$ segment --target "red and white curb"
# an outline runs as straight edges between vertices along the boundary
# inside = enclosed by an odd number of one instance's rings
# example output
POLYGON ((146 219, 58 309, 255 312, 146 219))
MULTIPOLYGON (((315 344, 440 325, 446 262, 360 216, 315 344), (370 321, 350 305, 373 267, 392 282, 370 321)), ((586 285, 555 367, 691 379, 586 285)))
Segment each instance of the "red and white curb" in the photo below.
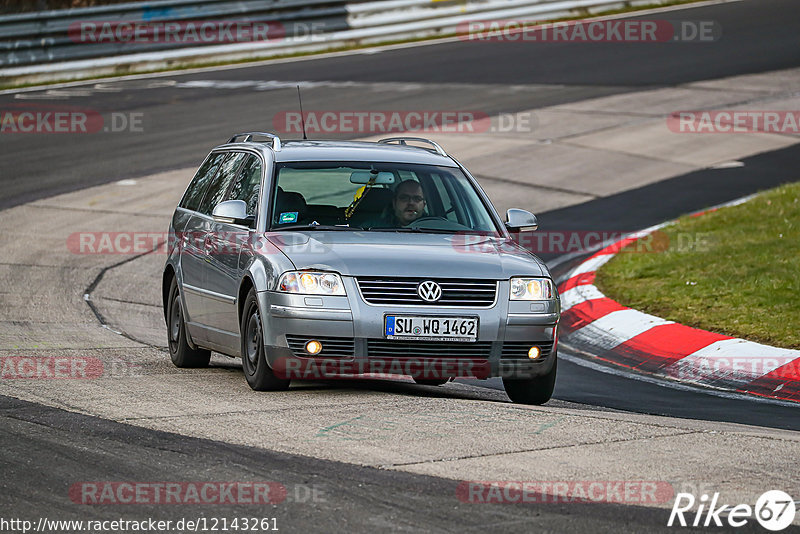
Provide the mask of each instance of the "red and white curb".
MULTIPOLYGON (((630 235, 598 251, 564 276, 558 286, 561 299, 560 341, 574 347, 582 347, 599 359, 643 373, 690 384, 777 399, 800 402, 800 351, 773 347, 693 328, 625 307, 602 294, 594 284, 597 270, 626 246, 667 225, 663 224, 630 235)), ((753 197, 749 197, 691 215, 698 216, 720 208, 742 203, 753 197)))

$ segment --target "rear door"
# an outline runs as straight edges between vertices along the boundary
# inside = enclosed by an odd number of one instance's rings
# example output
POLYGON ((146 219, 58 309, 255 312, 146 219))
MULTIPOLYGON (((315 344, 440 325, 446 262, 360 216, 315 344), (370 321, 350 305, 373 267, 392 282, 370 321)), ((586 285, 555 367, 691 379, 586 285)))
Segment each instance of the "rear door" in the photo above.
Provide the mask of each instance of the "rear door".
POLYGON ((199 289, 203 286, 205 275, 205 252, 202 246, 204 219, 198 216, 197 212, 203 199, 206 195, 220 168, 222 162, 228 155, 223 152, 217 152, 209 155, 196 174, 186 191, 178 209, 186 223, 175 230, 180 249, 179 264, 186 320, 193 341, 206 341, 205 317, 205 301, 199 289))
POLYGON ((211 181, 189 224, 191 230, 187 236, 188 242, 187 251, 182 260, 185 270, 191 273, 191 278, 183 283, 187 297, 192 299, 195 312, 191 319, 195 326, 203 329, 203 338, 213 349, 214 339, 211 317, 217 302, 231 297, 209 291, 208 287, 210 255, 212 244, 213 221, 211 214, 213 208, 223 198, 245 155, 241 152, 227 152, 219 165, 219 169, 211 181))
POLYGON ((208 318, 211 328, 210 335, 217 346, 224 347, 229 352, 238 353, 240 349, 237 295, 242 273, 239 267, 239 258, 243 243, 247 242, 250 232, 254 230, 258 209, 258 201, 263 179, 264 165, 260 157, 254 154, 248 154, 244 158, 224 197, 219 201, 232 200, 243 200, 247 205, 247 214, 253 217, 251 225, 247 225, 213 222, 208 253, 207 288, 212 294, 226 297, 209 300, 209 314, 208 318))

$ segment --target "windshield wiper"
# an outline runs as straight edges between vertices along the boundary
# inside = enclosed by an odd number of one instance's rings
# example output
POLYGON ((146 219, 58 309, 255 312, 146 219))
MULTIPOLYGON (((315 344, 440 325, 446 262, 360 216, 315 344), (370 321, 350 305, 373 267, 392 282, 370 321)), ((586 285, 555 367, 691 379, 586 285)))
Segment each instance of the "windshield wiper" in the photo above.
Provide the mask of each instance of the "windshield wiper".
POLYGON ((273 227, 270 231, 297 230, 326 231, 344 231, 363 230, 363 228, 355 226, 324 225, 318 224, 310 223, 308 224, 300 224, 277 227, 273 227))
POLYGON ((371 227, 366 229, 370 231, 393 232, 422 233, 453 234, 464 233, 463 230, 442 229, 419 227, 371 227))

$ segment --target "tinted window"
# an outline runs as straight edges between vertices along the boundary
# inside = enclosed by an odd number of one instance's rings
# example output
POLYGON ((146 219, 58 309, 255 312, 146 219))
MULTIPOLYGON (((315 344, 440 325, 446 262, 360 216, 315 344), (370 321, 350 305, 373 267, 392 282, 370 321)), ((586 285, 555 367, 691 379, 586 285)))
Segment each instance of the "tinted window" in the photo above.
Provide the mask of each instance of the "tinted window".
POLYGON ((181 207, 191 210, 197 210, 198 207, 207 189, 209 184, 214 177, 222 161, 226 155, 225 153, 215 153, 208 156, 206 160, 197 172, 189 186, 180 204, 181 207))
POLYGON ((247 154, 238 152, 228 153, 222 163, 219 171, 212 182, 197 211, 206 215, 210 215, 214 207, 223 200, 228 188, 236 174, 240 164, 247 154))
POLYGON ((241 168, 237 178, 234 182, 225 200, 242 200, 247 203, 247 215, 255 215, 256 213, 261 185, 262 165, 260 158, 250 155, 241 168))

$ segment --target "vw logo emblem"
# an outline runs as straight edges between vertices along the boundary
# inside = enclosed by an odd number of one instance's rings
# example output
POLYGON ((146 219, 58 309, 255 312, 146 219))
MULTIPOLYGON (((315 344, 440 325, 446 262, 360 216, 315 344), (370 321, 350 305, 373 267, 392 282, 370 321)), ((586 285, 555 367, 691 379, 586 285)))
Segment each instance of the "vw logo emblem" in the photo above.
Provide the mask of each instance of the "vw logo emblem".
POLYGON ((442 297, 442 289, 436 282, 428 280, 420 283, 417 289, 417 293, 422 300, 429 302, 436 302, 442 297))

